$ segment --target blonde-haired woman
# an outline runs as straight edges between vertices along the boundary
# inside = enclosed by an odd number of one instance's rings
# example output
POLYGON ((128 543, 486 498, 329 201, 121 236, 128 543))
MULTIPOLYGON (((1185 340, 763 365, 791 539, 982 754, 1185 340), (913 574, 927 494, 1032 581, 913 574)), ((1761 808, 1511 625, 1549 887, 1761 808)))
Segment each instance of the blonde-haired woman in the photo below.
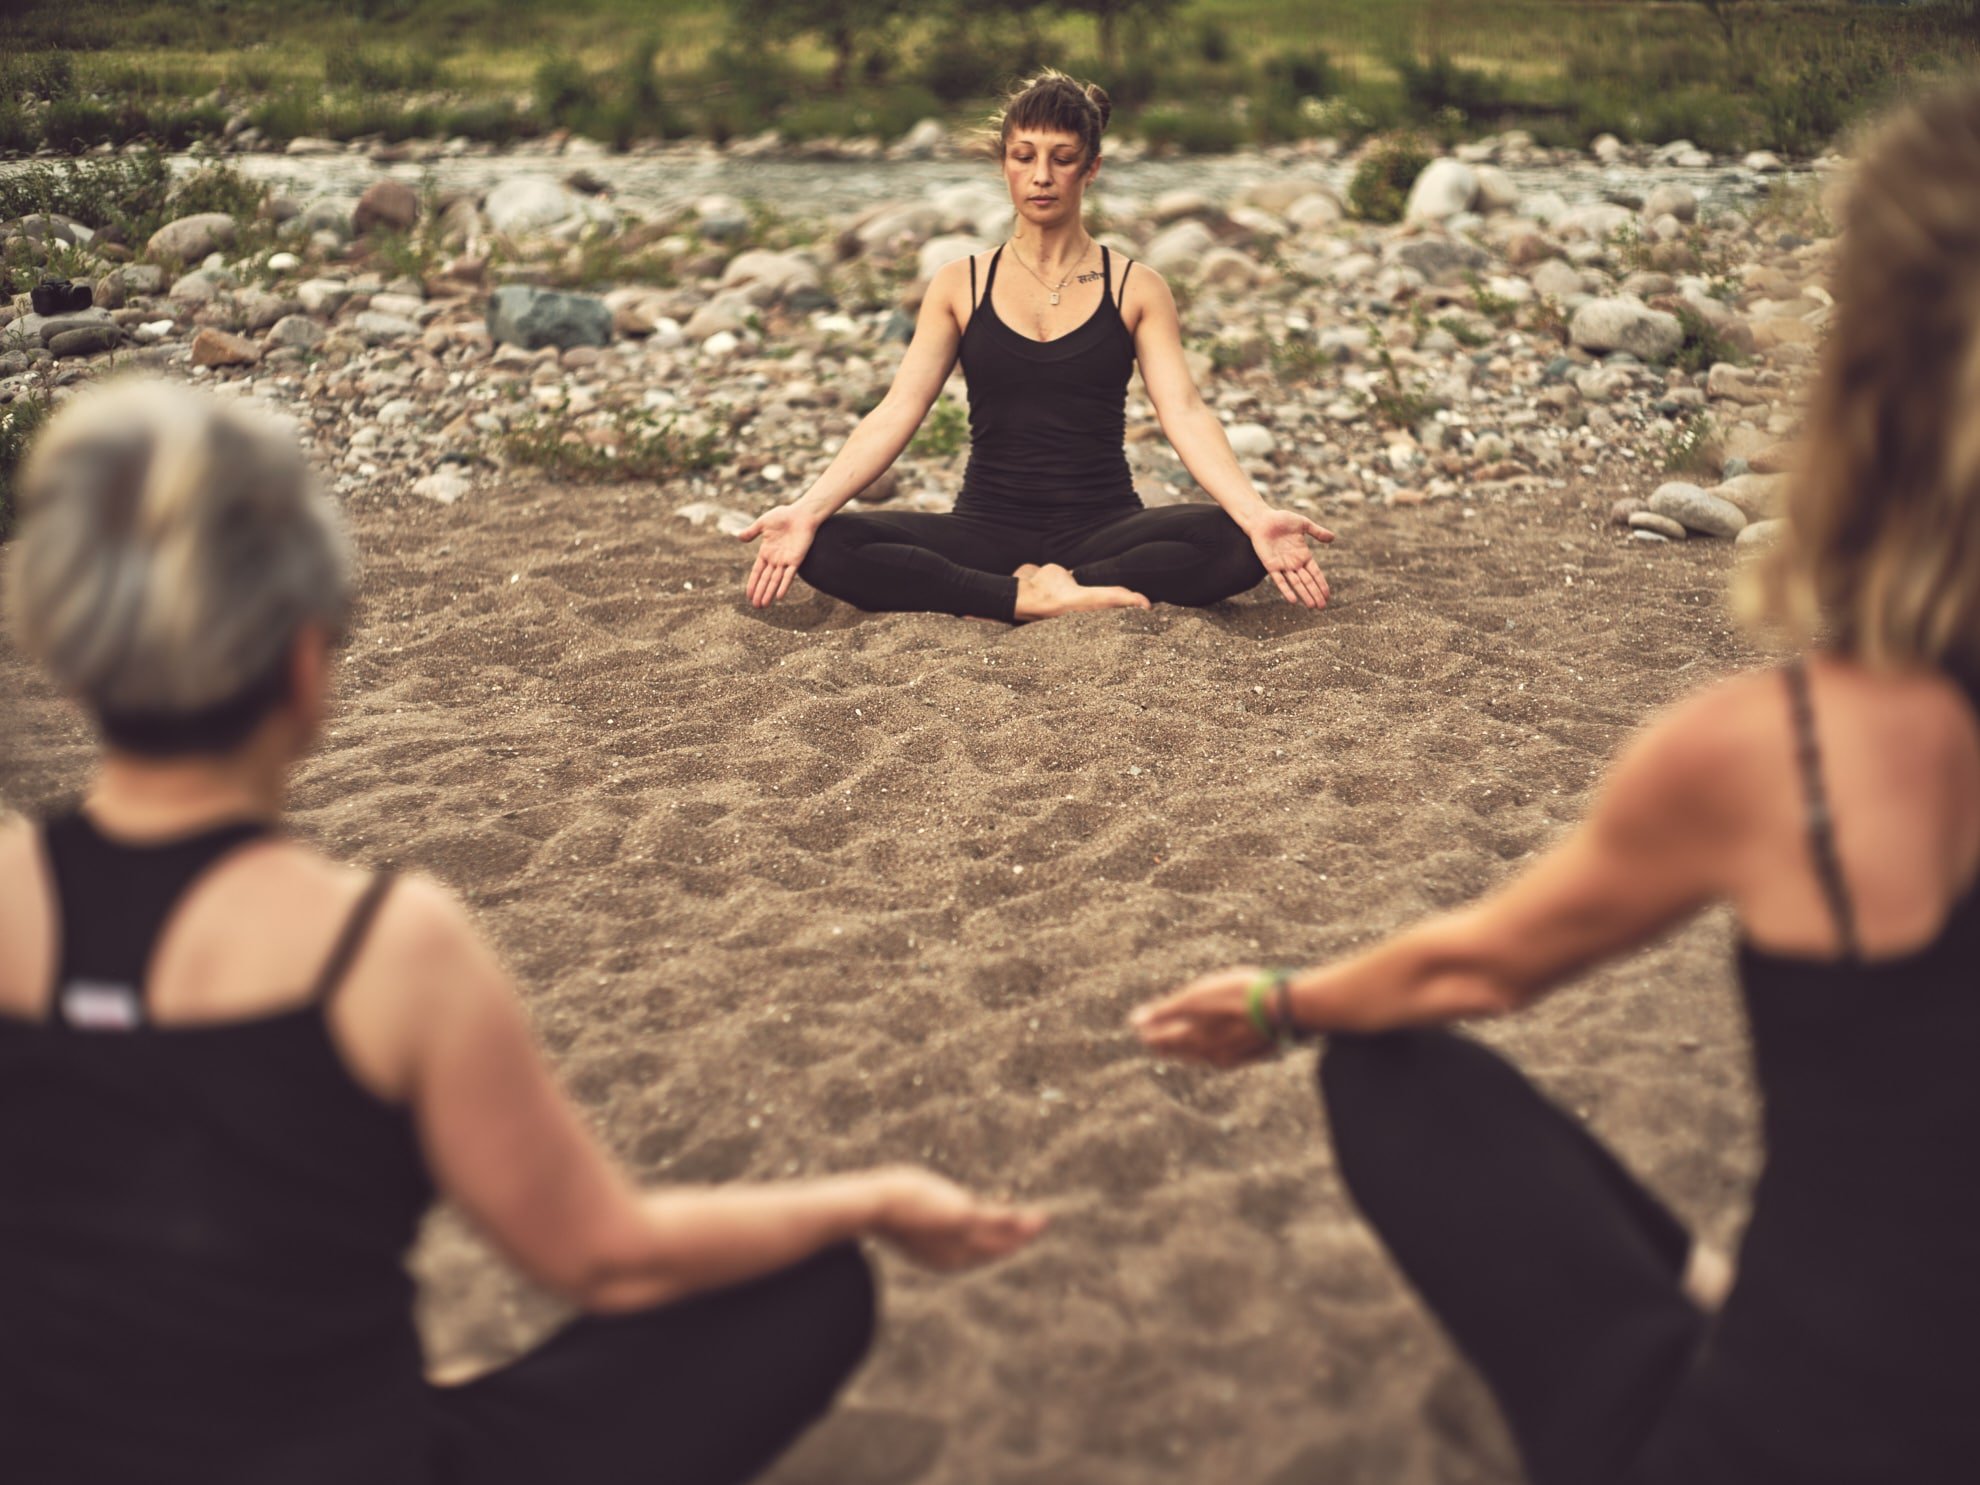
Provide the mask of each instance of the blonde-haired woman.
POLYGON ((1153 1050, 1225 1066, 1249 1060, 1296 1033, 1328 1034, 1319 1078, 1345 1183, 1406 1274, 1495 1391, 1537 1485, 1819 1485, 1874 1481, 1950 1485, 1975 1479, 1980 1423, 1972 1398, 1980 1308, 1980 740, 1980 89, 1942 97, 1894 120, 1862 163, 1841 249, 1834 325, 1790 502, 1791 536, 1750 578, 1752 612, 1814 647, 1784 669, 1732 678, 1677 707, 1626 750, 1583 827, 1499 894, 1340 963, 1288 976, 1246 968, 1210 975, 1135 1014, 1153 1050), (1581 971, 1669 928, 1715 900, 1731 902, 1743 928, 1738 958, 1765 1107, 1766 1158, 1734 1283, 1715 1317, 1685 1229, 1592 1138, 1493 1053, 1436 1025, 1515 1010, 1581 971))
POLYGON ((349 611, 350 557, 333 508, 313 490, 292 439, 241 410, 162 385, 125 384, 86 395, 59 413, 32 454, 7 588, 18 641, 100 724, 104 756, 84 803, 45 822, 0 828, 0 1442, 9 1480, 267 1485, 744 1480, 825 1409, 868 1346, 872 1281, 854 1240, 875 1235, 934 1267, 962 1267, 1014 1250, 1039 1230, 1038 1216, 985 1204, 935 1176, 907 1169, 753 1186, 637 1192, 587 1132, 538 1057, 514 991, 453 898, 430 882, 367 875, 330 861, 279 830, 286 780, 321 728, 333 647, 349 611), (402 1257, 437 1189, 456 1201, 525 1273, 591 1312, 512 1365, 455 1389, 425 1384, 402 1257))

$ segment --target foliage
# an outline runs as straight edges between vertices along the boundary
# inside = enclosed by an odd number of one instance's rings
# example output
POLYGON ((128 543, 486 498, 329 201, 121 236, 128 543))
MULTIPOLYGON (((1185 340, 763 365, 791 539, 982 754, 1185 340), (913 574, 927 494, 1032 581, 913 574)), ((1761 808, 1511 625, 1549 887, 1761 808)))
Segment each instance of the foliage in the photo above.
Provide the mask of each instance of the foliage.
POLYGON ((1681 422, 1664 439, 1661 454, 1661 468, 1666 473, 1715 477, 1723 467, 1723 451, 1715 425, 1709 417, 1702 414, 1681 422))
POLYGON ((36 212, 49 212, 74 219, 126 242, 142 242, 167 219, 173 191, 169 167, 160 153, 149 151, 119 158, 64 160, 58 167, 38 162, 0 175, 0 221, 36 212))
POLYGON ((404 91, 433 88, 440 83, 441 61, 429 52, 384 48, 354 47, 327 51, 324 61, 324 75, 327 86, 367 92, 404 91))
POLYGON ((15 515, 15 481, 26 452, 34 437, 50 415, 51 405, 46 393, 38 387, 31 387, 0 410, 0 541, 11 536, 15 515))
POLYGON ((968 416, 965 406, 943 394, 937 400, 909 445, 909 454, 935 460, 945 460, 953 457, 968 445, 968 416))
POLYGON ((679 430, 677 417, 661 418, 646 410, 629 410, 618 415, 614 426, 619 440, 615 448, 602 448, 584 440, 584 421, 563 406, 524 418, 498 438, 498 448, 505 461, 590 484, 629 480, 665 481, 712 469, 729 459, 727 429, 711 429, 695 435, 679 430))
POLYGON ((1513 325, 1519 318, 1521 302, 1494 292, 1479 273, 1472 271, 1465 276, 1472 291, 1474 308, 1481 314, 1503 328, 1513 325))
POLYGON ((1453 314, 1444 316, 1436 321, 1437 326, 1455 339, 1460 346, 1469 349, 1478 349, 1490 343, 1492 337, 1461 316, 1453 314))
POLYGON ((1389 223, 1401 220, 1411 186, 1433 158, 1430 150, 1417 135, 1399 133, 1371 143, 1356 169, 1349 186, 1348 205, 1355 215, 1370 222, 1389 223))
POLYGON ((1713 365, 1721 363, 1744 364, 1748 357, 1739 346, 1724 336, 1712 322, 1688 305, 1680 304, 1675 312, 1685 335, 1684 343, 1671 359, 1672 366, 1693 374, 1706 373, 1713 365))
POLYGON ((851 79, 859 46, 883 35, 903 10, 905 0, 732 0, 731 15, 741 34, 787 40, 800 35, 815 35, 827 45, 833 57, 828 85, 834 93, 843 93, 851 79))
POLYGON ((1140 132, 1149 145, 1189 153, 1222 153, 1234 150, 1245 141, 1245 127, 1228 110, 1197 105, 1175 105, 1150 108, 1141 114, 1138 121, 1140 132))
POLYGON ((27 292, 45 279, 89 280, 98 270, 97 261, 83 248, 52 237, 39 241, 21 237, 11 238, 0 260, 0 297, 27 292))
POLYGON ((1365 394, 1379 419, 1397 428, 1412 429, 1436 412, 1439 405, 1436 399, 1417 385, 1405 382, 1379 327, 1371 323, 1369 327, 1370 342, 1386 379, 1386 385, 1378 383, 1365 394))

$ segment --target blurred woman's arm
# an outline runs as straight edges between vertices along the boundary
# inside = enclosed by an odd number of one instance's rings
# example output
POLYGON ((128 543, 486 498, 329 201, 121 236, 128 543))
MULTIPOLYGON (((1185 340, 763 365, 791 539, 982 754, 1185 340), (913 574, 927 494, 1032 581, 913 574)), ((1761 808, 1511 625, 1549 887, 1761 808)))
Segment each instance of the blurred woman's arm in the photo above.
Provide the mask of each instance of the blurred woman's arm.
MULTIPOLYGON (((1651 727, 1620 756, 1590 816, 1568 838, 1499 892, 1474 905, 1426 921, 1364 952, 1293 976, 1288 985, 1292 1020, 1303 1031, 1364 1033, 1511 1012, 1589 967, 1641 943, 1727 891, 1741 818, 1724 785, 1730 746, 1723 699, 1708 693, 1651 727)), ((1272 1043, 1257 1029, 1249 1001, 1261 971, 1248 965, 1207 975, 1134 1013, 1133 1024, 1152 1051, 1229 1066, 1265 1053, 1272 1043)))
POLYGON ((902 1169, 757 1185, 639 1191, 584 1126, 541 1058, 511 985, 458 906, 438 887, 413 881, 398 905, 404 954, 395 969, 418 1003, 408 1018, 406 1090, 436 1182, 526 1275, 587 1309, 641 1308, 772 1272, 844 1239, 872 1234, 932 1267, 957 1268, 1015 1251, 1043 1226, 1042 1215, 981 1202, 931 1173, 902 1169))

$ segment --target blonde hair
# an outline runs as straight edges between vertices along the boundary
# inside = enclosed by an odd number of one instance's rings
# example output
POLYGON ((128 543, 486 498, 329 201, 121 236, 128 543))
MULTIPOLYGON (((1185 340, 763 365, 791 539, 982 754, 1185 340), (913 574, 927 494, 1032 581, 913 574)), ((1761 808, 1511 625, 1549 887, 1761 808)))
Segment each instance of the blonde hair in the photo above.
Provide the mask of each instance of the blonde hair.
POLYGON ((1980 88, 1966 86, 1902 111, 1884 126, 1860 163, 1846 212, 1835 282, 1837 311, 1807 415, 1807 433, 1788 489, 1786 537, 1743 576, 1736 599, 1743 616, 1795 644, 1826 634, 1833 647, 1877 669, 1931 668, 1980 675, 1980 88))
POLYGON ((1083 84, 1056 69, 1044 68, 1019 84, 1006 98, 991 123, 995 134, 994 152, 1001 157, 1013 131, 1022 128, 1043 129, 1072 135, 1082 142, 1082 163, 1089 164, 1100 154, 1102 134, 1111 115, 1111 103, 1105 91, 1095 84, 1083 84))
POLYGON ((11 625, 19 647, 96 714, 111 742, 159 753, 221 750, 241 740, 285 695, 290 642, 305 623, 339 631, 349 616, 353 561, 338 511, 315 487, 294 437, 271 418, 179 386, 128 379, 80 394, 59 410, 30 452, 21 486, 22 521, 7 582, 11 625))

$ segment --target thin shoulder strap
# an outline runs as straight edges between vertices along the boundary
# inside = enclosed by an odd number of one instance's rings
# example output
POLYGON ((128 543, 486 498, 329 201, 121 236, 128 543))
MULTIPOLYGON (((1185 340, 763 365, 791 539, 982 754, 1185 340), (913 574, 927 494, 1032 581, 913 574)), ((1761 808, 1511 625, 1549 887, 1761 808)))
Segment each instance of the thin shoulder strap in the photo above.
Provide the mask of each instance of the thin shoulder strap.
POLYGON ((985 278, 983 298, 987 299, 992 291, 997 270, 1003 248, 1001 244, 992 254, 985 278))
POLYGON ((1814 866, 1838 933, 1846 959, 1853 961, 1861 957, 1854 910, 1841 870, 1834 834, 1834 823, 1825 788, 1816 733, 1809 679, 1804 662, 1798 657, 1786 667, 1798 765, 1804 790, 1806 827, 1814 866))
POLYGON ((977 272, 975 254, 971 253, 968 258, 969 266, 971 307, 973 311, 976 306, 977 300, 977 272))
POLYGON ((387 870, 374 876, 348 917, 309 995, 310 1002, 323 1001, 336 991, 362 946, 375 917, 394 881, 394 874, 387 870))
POLYGON ((1110 254, 1108 249, 1103 243, 1101 247, 1103 274, 1103 295, 1111 301, 1112 295, 1112 288, 1110 254))
POLYGON ((1117 309, 1123 308, 1128 277, 1134 265, 1134 260, 1128 258, 1124 263, 1123 272, 1120 284, 1120 290, 1116 302, 1117 309))

